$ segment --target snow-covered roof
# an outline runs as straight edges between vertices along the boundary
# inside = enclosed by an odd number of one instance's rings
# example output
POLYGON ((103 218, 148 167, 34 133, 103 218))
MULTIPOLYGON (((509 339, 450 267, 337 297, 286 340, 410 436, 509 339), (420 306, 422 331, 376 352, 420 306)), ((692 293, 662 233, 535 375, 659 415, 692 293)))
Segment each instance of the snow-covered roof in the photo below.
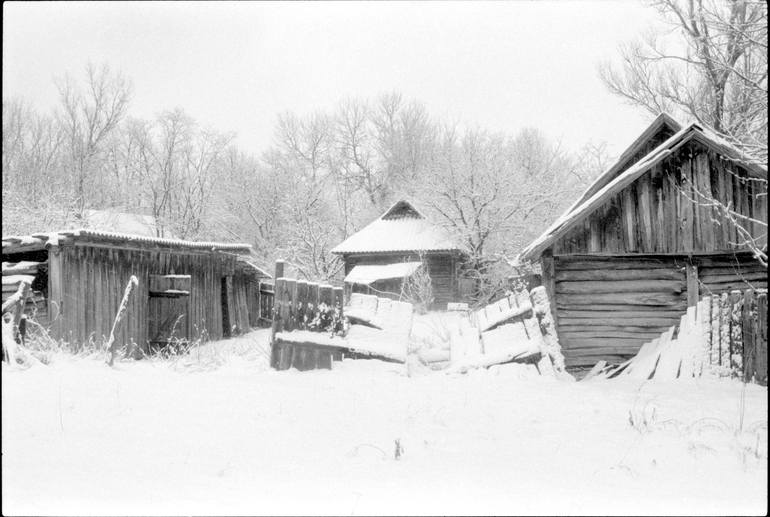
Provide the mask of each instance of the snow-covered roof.
POLYGON ((693 123, 680 130, 630 167, 601 188, 577 206, 571 207, 554 222, 550 227, 519 254, 518 261, 529 261, 538 259, 540 254, 573 227, 591 214, 608 199, 622 190, 689 141, 696 141, 724 155, 745 163, 749 173, 761 178, 767 179, 767 169, 754 163, 746 155, 711 131, 693 123))
MULTIPOLYGON (((158 236, 158 225, 156 219, 152 216, 133 213, 128 213, 107 209, 105 210, 87 210, 85 214, 85 225, 88 229, 102 231, 124 233, 149 237, 154 237, 158 236)), ((164 238, 175 238, 169 231, 162 230, 160 236, 164 238)))
POLYGON ((44 249, 47 244, 61 243, 68 240, 75 241, 99 242, 117 245, 122 244, 129 244, 137 246, 150 245, 182 249, 213 251, 229 251, 239 253, 248 253, 252 248, 250 244, 240 243, 200 242, 175 239, 169 239, 124 233, 110 232, 87 229, 77 229, 42 233, 37 233, 25 236, 3 236, 2 241, 3 253, 19 251, 31 251, 44 249))
POLYGON ((647 142, 661 131, 667 129, 672 133, 682 130, 682 125, 667 113, 663 112, 658 115, 650 124, 621 154, 617 159, 614 164, 601 174, 589 185, 581 196, 568 208, 566 212, 570 212, 576 208, 616 177, 618 173, 622 172, 623 165, 632 157, 639 152, 647 142))
POLYGON ((424 251, 448 251, 461 250, 458 245, 447 230, 440 226, 432 223, 408 201, 401 200, 394 204, 377 219, 354 234, 330 251, 335 254, 391 252, 424 251))
POLYGON ((420 266, 422 262, 400 262, 386 265, 356 265, 344 279, 346 283, 362 284, 368 285, 379 280, 403 278, 412 275, 420 266))

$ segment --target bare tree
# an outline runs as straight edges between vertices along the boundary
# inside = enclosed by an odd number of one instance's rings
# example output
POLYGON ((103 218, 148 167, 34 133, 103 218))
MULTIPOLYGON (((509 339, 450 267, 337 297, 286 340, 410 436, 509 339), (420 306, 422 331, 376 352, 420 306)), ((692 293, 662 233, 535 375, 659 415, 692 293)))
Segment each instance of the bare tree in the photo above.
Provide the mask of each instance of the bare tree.
POLYGON ((59 113, 59 120, 64 133, 75 204, 73 208, 77 217, 82 218, 88 202, 96 197, 102 182, 102 162, 105 143, 110 135, 116 128, 126 113, 131 94, 131 83, 120 74, 113 73, 107 65, 97 68, 90 64, 86 67, 86 84, 81 89, 68 75, 57 82, 61 105, 59 113))
POLYGON ((610 91, 643 108, 655 115, 663 111, 670 111, 705 124, 761 162, 767 162, 767 3, 758 1, 740 0, 725 2, 714 0, 655 0, 651 2, 678 37, 669 36, 668 42, 655 33, 621 48, 621 66, 617 68, 605 63, 600 68, 600 75, 610 91))
MULTIPOLYGON (((651 2, 678 36, 675 40, 684 50, 676 51, 653 35, 624 47, 621 52, 622 66, 618 69, 604 63, 599 72, 610 91, 654 114, 664 111, 673 111, 708 126, 744 153, 736 162, 746 165, 754 164, 767 165, 768 124, 767 101, 767 29, 767 3, 745 0, 726 2, 714 0, 656 0, 651 2)), ((731 203, 715 199, 710 192, 702 192, 692 185, 686 185, 681 192, 693 202, 712 208, 736 229, 740 242, 733 243, 750 248, 760 262, 767 265, 767 250, 766 246, 767 224, 739 213, 731 203)), ((755 184, 751 189, 755 198, 767 197, 767 180, 763 178, 749 178, 755 184)))
POLYGON ((512 253, 538 233, 566 202, 568 194, 577 188, 570 172, 573 165, 559 148, 550 144, 535 130, 524 130, 514 139, 507 139, 500 135, 491 135, 481 131, 470 131, 462 135, 454 128, 444 128, 430 171, 423 178, 420 199, 446 228, 460 239, 468 258, 465 275, 476 280, 477 297, 485 293, 493 266, 505 256, 512 253))

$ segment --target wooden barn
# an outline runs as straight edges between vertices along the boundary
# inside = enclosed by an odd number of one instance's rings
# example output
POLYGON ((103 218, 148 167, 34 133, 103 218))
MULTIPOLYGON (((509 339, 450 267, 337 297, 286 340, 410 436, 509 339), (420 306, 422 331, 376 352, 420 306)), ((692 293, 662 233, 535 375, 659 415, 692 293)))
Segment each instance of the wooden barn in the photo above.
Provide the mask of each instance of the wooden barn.
POLYGON ((668 115, 661 115, 584 194, 549 228, 520 254, 520 261, 540 261, 543 283, 547 290, 568 366, 589 366, 602 359, 617 363, 635 354, 640 346, 671 326, 703 295, 753 287, 767 287, 767 270, 756 259, 749 242, 762 249, 767 247, 767 169, 747 161, 741 153, 705 128, 695 124, 682 127, 668 115), (734 210, 747 231, 744 235, 713 203, 714 199, 734 210))
POLYGON ((173 340, 218 339, 256 327, 259 316, 259 281, 270 276, 252 262, 250 245, 176 240, 92 230, 76 230, 2 238, 3 301, 12 294, 24 277, 32 281, 32 294, 25 311, 50 331, 52 337, 76 344, 94 341, 98 344, 108 337, 126 286, 133 274, 139 282, 131 297, 127 313, 116 339, 124 343, 135 343, 145 350, 161 347, 173 340))
POLYGON ((458 274, 463 254, 448 232, 441 226, 431 223, 412 203, 403 200, 395 203, 377 219, 332 249, 332 253, 341 255, 344 261, 345 282, 348 289, 354 292, 367 292, 397 299, 401 291, 402 282, 421 267, 426 267, 431 280, 435 309, 445 309, 447 303, 458 301, 458 274))

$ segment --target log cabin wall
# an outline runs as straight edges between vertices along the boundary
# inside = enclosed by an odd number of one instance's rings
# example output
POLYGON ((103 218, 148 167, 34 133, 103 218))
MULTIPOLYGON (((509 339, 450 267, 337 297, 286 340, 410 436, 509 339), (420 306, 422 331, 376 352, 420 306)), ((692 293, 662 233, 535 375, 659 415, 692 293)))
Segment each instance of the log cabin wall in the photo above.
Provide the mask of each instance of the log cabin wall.
POLYGON ((555 305, 559 337, 567 366, 591 366, 601 359, 617 363, 636 353, 643 343, 652 339, 676 323, 687 308, 685 260, 672 257, 649 258, 574 256, 558 256, 554 258, 555 290, 555 305))
MULTIPOLYGON (((423 256, 427 262, 435 300, 433 309, 446 309, 446 303, 458 301, 458 258, 456 254, 450 253, 427 253, 423 256)), ((357 265, 383 265, 406 261, 420 261, 419 254, 415 253, 393 254, 384 254, 373 253, 369 254, 344 255, 345 271, 345 276, 357 265)))
POLYGON ((131 249, 75 243, 51 251, 50 260, 60 272, 48 281, 59 282, 59 287, 49 286, 49 293, 61 292, 60 299, 49 299, 49 311, 62 311, 56 335, 69 342, 84 343, 91 339, 100 344, 109 335, 112 323, 131 275, 137 276, 139 284, 132 295, 125 319, 116 336, 118 342, 134 342, 144 347, 148 339, 148 323, 149 275, 191 275, 191 283, 187 319, 187 334, 192 340, 205 336, 211 339, 223 338, 221 294, 223 278, 234 273, 236 257, 222 254, 179 251, 166 249, 131 249))

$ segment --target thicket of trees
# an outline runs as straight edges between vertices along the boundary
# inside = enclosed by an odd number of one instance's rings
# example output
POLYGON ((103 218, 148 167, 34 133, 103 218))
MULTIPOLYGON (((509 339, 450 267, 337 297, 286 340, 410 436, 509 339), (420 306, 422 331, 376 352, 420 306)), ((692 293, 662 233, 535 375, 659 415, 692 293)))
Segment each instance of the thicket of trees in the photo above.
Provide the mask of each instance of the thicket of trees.
POLYGON ((130 117, 131 82, 105 66, 89 66, 80 82, 68 77, 57 81, 61 101, 53 114, 42 113, 19 98, 3 99, 3 235, 82 226, 85 210, 106 208, 155 216, 161 229, 181 238, 251 242, 267 263, 282 256, 308 278, 325 280, 337 276, 342 264, 328 251, 378 215, 402 195, 414 200, 439 223, 450 229, 471 255, 476 272, 486 269, 494 258, 513 253, 544 229, 607 162, 602 146, 589 146, 579 153, 569 153, 531 127, 511 136, 458 128, 431 117, 423 105, 392 92, 373 99, 344 99, 334 111, 302 115, 283 113, 276 118, 274 144, 258 155, 233 145, 233 135, 202 127, 180 108, 161 113, 150 121, 130 117))

